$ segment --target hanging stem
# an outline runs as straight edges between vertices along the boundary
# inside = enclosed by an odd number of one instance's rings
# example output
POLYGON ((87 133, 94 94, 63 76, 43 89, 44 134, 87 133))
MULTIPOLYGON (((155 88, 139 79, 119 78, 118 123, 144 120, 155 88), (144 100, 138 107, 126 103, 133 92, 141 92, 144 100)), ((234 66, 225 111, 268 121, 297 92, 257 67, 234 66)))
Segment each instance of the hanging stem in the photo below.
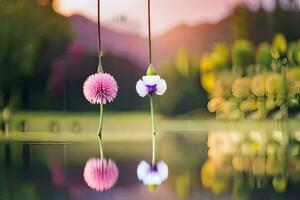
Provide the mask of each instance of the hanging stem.
POLYGON ((151 33, 151 4, 150 0, 148 0, 148 36, 149 52, 149 61, 151 65, 152 63, 152 48, 151 33))
POLYGON ((101 4, 100 0, 98 0, 97 9, 98 12, 96 13, 98 14, 97 19, 98 37, 98 60, 99 58, 98 63, 98 67, 97 71, 98 73, 101 72, 103 73, 104 72, 103 69, 101 59, 103 53, 102 52, 102 48, 101 44, 102 46, 101 39, 101 23, 100 19, 101 13, 101 4))
POLYGON ((154 167, 156 160, 156 141, 154 133, 152 136, 152 164, 154 167))
POLYGON ((156 129, 155 118, 154 109, 153 98, 151 94, 150 97, 150 105, 151 113, 152 129, 152 165, 154 165, 156 160, 156 138, 155 140, 156 133, 156 129))
POLYGON ((101 159, 104 157, 103 150, 102 133, 102 129, 103 119, 103 104, 100 104, 100 117, 99 121, 98 136, 100 149, 100 153, 101 159))
MULTIPOLYGON (((152 65, 152 50, 151 25, 151 0, 148 0, 148 35, 149 53, 149 63, 150 63, 149 67, 147 71, 147 75, 151 75, 155 74, 155 71, 152 65)), ((152 130, 152 165, 155 165, 156 159, 156 138, 155 140, 156 132, 155 117, 154 110, 153 97, 154 96, 150 95, 150 106, 151 112, 152 130)))
POLYGON ((281 74, 283 81, 284 100, 284 104, 282 105, 281 105, 280 109, 282 113, 282 117, 285 121, 288 117, 288 94, 287 77, 287 66, 283 65, 281 70, 281 74))

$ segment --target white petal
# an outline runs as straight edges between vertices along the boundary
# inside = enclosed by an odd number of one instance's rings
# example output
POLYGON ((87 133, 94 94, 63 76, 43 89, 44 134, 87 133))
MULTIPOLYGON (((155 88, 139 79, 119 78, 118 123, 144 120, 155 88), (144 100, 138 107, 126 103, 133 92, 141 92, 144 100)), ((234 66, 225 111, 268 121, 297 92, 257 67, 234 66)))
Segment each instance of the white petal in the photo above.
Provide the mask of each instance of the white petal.
POLYGON ((139 80, 136 85, 136 90, 140 97, 145 97, 148 93, 148 91, 145 84, 142 80, 139 80))
POLYGON ((147 176, 144 177, 143 182, 146 185, 159 185, 163 182, 162 181, 159 175, 157 174, 159 173, 153 172, 149 173, 148 172, 147 176))
POLYGON ((166 180, 168 176, 168 167, 166 163, 162 161, 160 161, 157 165, 157 167, 158 173, 162 181, 166 180))
POLYGON ((160 80, 160 76, 158 75, 151 76, 147 75, 148 76, 143 76, 142 79, 146 85, 157 85, 160 80))
POLYGON ((166 92, 167 88, 167 85, 165 80, 164 79, 160 79, 158 83, 157 84, 157 89, 156 94, 158 95, 162 95, 166 92))
POLYGON ((149 168, 150 170, 150 165, 145 161, 141 161, 138 166, 137 171, 137 173, 138 179, 142 181, 148 174, 149 168))

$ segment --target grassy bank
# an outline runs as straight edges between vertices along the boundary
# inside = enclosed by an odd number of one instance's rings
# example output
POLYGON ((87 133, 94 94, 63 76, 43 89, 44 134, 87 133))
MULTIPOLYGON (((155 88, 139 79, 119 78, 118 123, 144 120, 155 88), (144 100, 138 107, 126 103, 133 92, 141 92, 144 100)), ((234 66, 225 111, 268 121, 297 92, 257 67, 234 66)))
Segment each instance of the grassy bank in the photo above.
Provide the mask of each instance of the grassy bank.
MULTIPOLYGON (((94 139, 98 126, 98 113, 92 113, 40 112, 20 112, 13 114, 11 125, 11 138, 15 140, 52 141, 89 141, 94 139)), ((173 118, 168 118, 157 115, 157 121, 158 133, 184 133, 188 132, 194 134, 217 130, 219 131, 230 130, 243 131, 258 130, 267 131, 276 129, 280 129, 282 123, 271 120, 259 121, 240 120, 238 121, 219 121, 205 115, 184 116, 173 118)), ((119 140, 139 140, 150 139, 146 136, 151 134, 151 121, 149 113, 137 112, 111 112, 105 114, 103 131, 108 140, 113 140, 117 138, 119 140)), ((299 121, 295 119, 288 120, 288 126, 290 130, 295 130, 300 129, 300 125, 299 121)), ((0 138, 4 138, 4 134, 1 134, 0 138)))

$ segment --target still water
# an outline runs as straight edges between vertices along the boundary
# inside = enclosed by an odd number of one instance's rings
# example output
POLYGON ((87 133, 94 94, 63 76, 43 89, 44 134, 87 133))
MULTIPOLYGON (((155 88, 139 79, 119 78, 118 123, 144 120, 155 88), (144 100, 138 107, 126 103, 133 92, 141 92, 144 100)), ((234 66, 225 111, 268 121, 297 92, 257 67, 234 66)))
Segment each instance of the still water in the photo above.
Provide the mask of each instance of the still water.
POLYGON ((161 133, 157 140, 157 161, 162 160, 168 165, 169 171, 168 178, 160 185, 150 189, 137 179, 137 166, 143 159, 151 163, 151 140, 142 142, 124 142, 112 141, 104 143, 105 157, 113 159, 116 163, 119 170, 118 182, 111 189, 103 192, 97 192, 89 187, 83 177, 83 172, 87 161, 91 158, 99 156, 99 146, 96 139, 91 143, 46 143, 6 141, 0 143, 0 200, 126 200, 147 200, 160 199, 164 200, 191 199, 300 199, 300 160, 299 147, 300 135, 298 131, 286 132, 277 130, 253 131, 227 131, 195 132, 180 133, 176 132, 161 133))

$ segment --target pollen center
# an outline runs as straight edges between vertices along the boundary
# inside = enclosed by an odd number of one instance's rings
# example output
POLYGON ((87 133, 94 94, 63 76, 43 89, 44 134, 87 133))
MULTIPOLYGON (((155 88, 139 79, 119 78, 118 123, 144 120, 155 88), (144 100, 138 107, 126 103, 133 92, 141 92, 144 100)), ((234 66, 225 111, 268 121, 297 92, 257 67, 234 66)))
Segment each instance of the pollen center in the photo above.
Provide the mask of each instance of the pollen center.
POLYGON ((146 85, 147 89, 149 94, 154 94, 157 90, 157 85, 146 85))

